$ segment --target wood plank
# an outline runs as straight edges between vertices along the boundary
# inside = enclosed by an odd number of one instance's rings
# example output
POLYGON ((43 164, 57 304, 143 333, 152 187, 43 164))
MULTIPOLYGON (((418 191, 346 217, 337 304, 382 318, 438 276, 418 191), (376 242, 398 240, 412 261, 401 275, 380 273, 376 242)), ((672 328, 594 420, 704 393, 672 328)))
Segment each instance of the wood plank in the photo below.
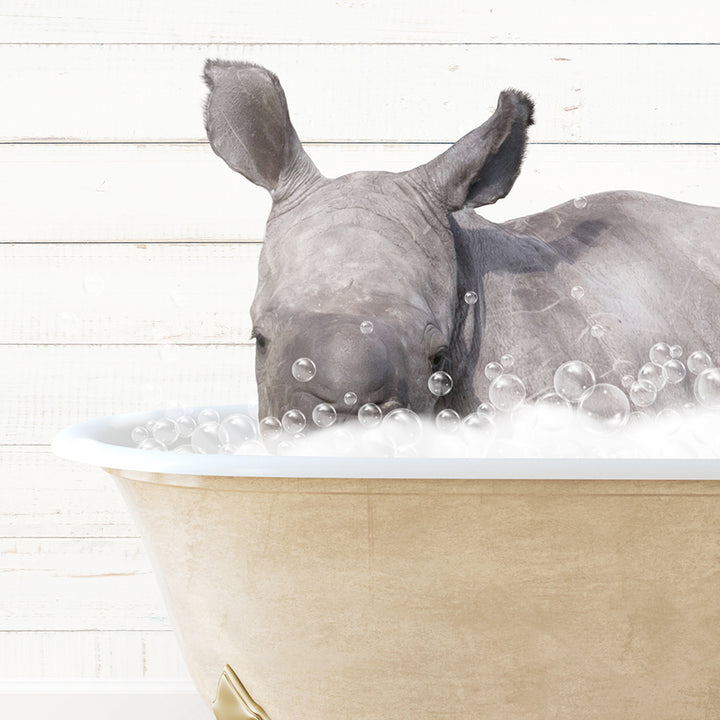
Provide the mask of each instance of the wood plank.
POLYGON ((0 632, 0 676, 5 680, 33 678, 43 678, 47 680, 84 679, 135 679, 184 681, 190 677, 174 634, 171 630, 140 631, 27 631, 11 630, 0 632))
POLYGON ((126 720, 129 716, 136 720, 155 720, 159 718, 172 718, 176 720, 212 720, 215 716, 191 683, 173 683, 114 681, 67 682, 53 683, 38 681, 8 683, 0 681, 0 716, 7 718, 44 718, 51 717, 57 720, 94 720, 100 717, 104 720, 126 720))
POLYGON ((113 141, 157 141, 204 140, 202 111, 206 90, 200 76, 207 56, 252 61, 273 69, 283 82, 294 123, 303 141, 451 142, 482 122, 495 107, 499 90, 512 85, 530 93, 537 102, 537 124, 533 131, 534 142, 577 142, 718 143, 720 134, 713 109, 720 105, 720 45, 256 45, 0 45, 0 87, 3 97, 11 99, 3 110, 2 141, 47 139, 113 141))
MULTIPOLYGON (((260 241, 270 206, 269 194, 230 170, 206 145, 0 145, 0 196, 4 197, 0 242, 83 242, 130 241, 142 243, 176 241, 260 241), (29 198, 42 198, 42 212, 34 211, 29 198)), ((611 189, 643 190, 698 204, 720 205, 720 145, 530 145, 521 174, 509 197, 480 211, 491 220, 498 221, 542 210, 580 195, 611 189)), ((444 145, 324 144, 307 147, 320 170, 330 178, 361 169, 401 171, 426 162, 448 146, 444 145)))
POLYGON ((172 627, 141 540, 134 538, 65 538, 19 539, 0 539, 0 573, 3 589, 3 601, 0 605, 0 631, 143 630, 168 630, 172 627))
POLYGON ((5 343, 168 343, 158 350, 170 357, 176 350, 174 343, 240 343, 249 341, 251 326, 249 311, 257 281, 257 267, 261 244, 225 243, 169 244, 33 244, 0 244, 0 303, 5 310, 0 316, 0 335, 5 343))
POLYGON ((140 0, 99 3, 95 0, 41 0, 30 4, 23 0, 5 0, 0 17, 0 42, 180 43, 198 42, 267 43, 408 42, 469 43, 492 42, 716 42, 717 4, 708 0, 690 0, 680 8, 667 0, 641 0, 631 3, 613 0, 591 7, 569 0, 555 0, 551 13, 546 5, 518 0, 497 3, 490 0, 445 0, 440 7, 431 0, 335 0, 305 0, 302 4, 262 0, 245 0, 241 3, 228 3, 223 0, 207 0, 202 5, 189 1, 163 0, 149 4, 140 0))
POLYGON ((97 468, 67 462, 55 457, 48 447, 10 447, 0 448, 0 462, 2 466, 2 480, 0 484, 0 538, 101 537, 138 537, 138 531, 112 478, 97 468))
POLYGON ((0 423, 0 445, 49 444, 54 434, 64 427, 94 417, 166 407, 257 402, 253 367, 254 345, 242 345, 180 345, 168 357, 162 345, 0 345, 0 367, 4 368, 0 381, 0 405, 4 410, 0 423))

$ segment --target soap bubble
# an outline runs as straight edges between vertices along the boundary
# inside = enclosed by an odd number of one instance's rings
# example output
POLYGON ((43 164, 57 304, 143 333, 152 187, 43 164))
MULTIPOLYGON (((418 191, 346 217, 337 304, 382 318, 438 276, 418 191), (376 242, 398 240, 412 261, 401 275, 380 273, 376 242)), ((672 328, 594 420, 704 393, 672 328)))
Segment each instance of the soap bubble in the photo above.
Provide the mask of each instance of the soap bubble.
POLYGON ((670 353, 672 358, 675 359, 679 358, 682 356, 683 350, 681 346, 679 345, 672 345, 670 348, 670 353))
POLYGON ((330 403, 320 403, 315 406, 312 412, 312 420, 319 428, 327 428, 334 424, 337 418, 337 414, 335 409, 330 403))
POLYGON ((585 291, 583 287, 578 285, 572 288, 570 293, 572 298, 576 300, 580 300, 584 297, 585 291))
POLYGON ((384 417, 382 421, 382 427, 383 429, 396 446, 400 446, 410 444, 416 441, 420 436, 422 432, 422 424, 420 418, 412 410, 405 408, 394 409, 384 417))
POLYGON ((222 445, 229 444, 236 446, 240 446, 244 442, 255 439, 257 435, 255 424, 251 418, 240 413, 230 415, 221 421, 218 432, 219 441, 222 445))
POLYGON ((372 333, 374 329, 374 326, 372 322, 368 320, 363 320, 360 325, 361 332, 366 335, 372 333))
POLYGON ((176 441, 179 435, 179 431, 176 422, 169 418, 165 417, 158 420, 155 424, 152 431, 153 438, 169 446, 176 441))
POLYGON ((183 438, 189 438, 197 426, 195 419, 190 415, 183 415, 177 419, 176 422, 178 428, 179 436, 183 438))
POLYGON ((587 198, 583 196, 579 196, 574 199, 573 202, 574 207, 578 209, 584 209, 588 203, 587 198))
POLYGON ((553 383, 556 391, 559 395, 570 402, 574 402, 579 400, 581 396, 595 385, 595 376, 593 370, 585 363, 581 361, 568 361, 559 366, 554 375, 553 383))
POLYGON ((217 452, 219 444, 218 437, 219 423, 209 421, 199 425, 193 432, 190 439, 193 449, 199 453, 212 454, 217 452))
POLYGON ((153 438, 146 438, 139 443, 138 448, 144 450, 167 451, 168 449, 166 444, 153 438))
POLYGON ((138 426, 133 428, 131 432, 131 437, 132 441, 138 444, 145 440, 149 438, 151 434, 149 429, 144 426, 138 426))
POLYGON ((495 378, 491 384, 489 390, 489 397, 491 402, 497 409, 505 412, 509 412, 513 410, 525 400, 526 390, 524 385, 520 378, 513 374, 502 374, 495 378))
POLYGON ((191 444, 183 444, 173 448, 173 452, 180 454, 195 454, 195 450, 191 444))
POLYGON ((686 371, 685 367, 681 361, 677 359, 669 359, 662 367, 663 376, 669 384, 676 384, 682 381, 686 375, 686 371))
POLYGON ((708 353, 701 350, 699 350, 690 354, 687 360, 687 369, 693 374, 698 375, 704 371, 712 367, 712 361, 708 353))
POLYGON ((474 432, 486 432, 493 431, 495 426, 491 417, 474 412, 467 415, 462 421, 462 428, 474 432))
POLYGON ((664 342, 655 343, 650 350, 649 355, 651 362, 661 366, 665 364, 668 360, 672 359, 670 346, 664 342))
POLYGON ((647 407, 651 405, 655 402, 657 395, 657 391, 654 385, 650 382, 646 380, 638 380, 631 385, 629 392, 630 398, 634 405, 638 407, 647 407))
POLYGON ((621 382, 623 388, 628 389, 632 386, 635 381, 635 377, 634 379, 633 376, 629 375, 623 375, 621 382))
POLYGON ((720 368, 715 367, 704 370, 697 377, 694 384, 694 393, 697 400, 702 406, 711 409, 720 409, 720 368))
POLYGON ((367 428, 373 427, 380 423, 382 418, 382 412, 379 406, 374 403, 366 403, 358 409, 358 420, 360 424, 367 428))
POLYGON ((207 423, 218 423, 220 419, 219 413, 215 409, 211 408, 205 408, 198 413, 197 420, 197 424, 201 426, 207 423))
POLYGON ((296 359, 292 365, 292 374, 295 379, 301 382, 308 382, 316 375, 316 365, 311 359, 303 357, 303 358, 296 359))
POLYGON ((499 362, 493 361, 488 363, 485 367, 484 371, 485 375, 488 379, 492 381, 503 373, 503 367, 499 362))
POLYGON ((474 305, 478 300, 478 294, 473 291, 467 291, 464 296, 464 302, 469 305, 474 305))
POLYGON ((614 430, 623 426, 627 421, 630 411, 630 406, 627 396, 617 387, 608 383, 599 383, 585 393, 581 398, 578 405, 578 415, 594 421, 604 430, 614 430))
POLYGON ((450 375, 442 371, 436 371, 428 378, 428 388, 433 395, 438 396, 443 396, 448 394, 451 390, 453 385, 453 381, 450 375))
POLYGON ((449 409, 443 409, 435 416, 435 424, 438 429, 443 432, 456 432, 461 423, 461 419, 459 415, 455 410, 449 409))
POLYGON ((536 405, 542 408, 556 409, 565 411, 569 411, 571 407, 567 400, 559 394, 554 392, 547 392, 536 400, 536 405))
POLYGON ((271 416, 266 416, 260 420, 259 425, 260 435, 266 440, 272 441, 278 438, 282 433, 282 423, 277 417, 271 416))
POLYGON ((289 434, 295 434, 303 431, 306 425, 306 419, 304 414, 298 409, 291 409, 283 414, 281 422, 283 429, 289 434))
POLYGON ((602 325, 596 324, 591 327, 590 333, 594 338, 598 338, 602 337, 605 333, 605 329, 602 325))
POLYGON ((491 403, 483 402, 478 405, 476 412, 477 414, 486 416, 489 418, 493 418, 497 412, 495 408, 491 403))
POLYGON ((344 403, 348 406, 352 406, 356 404, 358 400, 357 394, 353 392, 346 392, 343 398, 344 403))
POLYGON ((662 366, 652 362, 649 362, 642 366, 638 374, 638 380, 645 380, 649 382, 659 391, 665 387, 666 379, 662 370, 662 366))
POLYGON ((231 443, 226 443, 219 446, 219 454, 228 455, 234 455, 239 454, 239 447, 231 443))
POLYGON ((505 354, 501 357, 500 362, 504 370, 505 369, 509 369, 513 367, 514 363, 514 359, 512 355, 508 354, 505 354))

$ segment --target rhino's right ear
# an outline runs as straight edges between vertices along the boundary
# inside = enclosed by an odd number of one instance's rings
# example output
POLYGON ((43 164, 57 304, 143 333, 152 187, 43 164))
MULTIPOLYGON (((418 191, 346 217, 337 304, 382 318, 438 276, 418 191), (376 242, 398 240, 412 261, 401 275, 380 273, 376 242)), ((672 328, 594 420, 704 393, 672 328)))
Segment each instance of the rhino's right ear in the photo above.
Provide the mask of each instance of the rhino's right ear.
POLYGON ((291 123, 283 90, 276 76, 265 68, 250 63, 207 60, 204 70, 204 78, 210 90, 205 107, 205 127, 212 148, 230 167, 254 183, 267 189, 274 195, 278 195, 289 182, 292 188, 313 177, 319 177, 320 173, 305 152, 291 123))

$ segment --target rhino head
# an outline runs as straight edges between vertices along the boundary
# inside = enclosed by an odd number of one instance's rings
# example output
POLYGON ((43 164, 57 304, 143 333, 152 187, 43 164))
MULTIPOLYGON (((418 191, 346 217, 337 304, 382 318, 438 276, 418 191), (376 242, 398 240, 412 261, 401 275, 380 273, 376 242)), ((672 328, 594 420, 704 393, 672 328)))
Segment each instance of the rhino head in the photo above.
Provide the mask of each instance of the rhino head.
MULTIPOLYGON (((463 322, 469 311, 462 297, 480 279, 464 278, 453 234, 452 212, 489 204, 507 195, 519 173, 533 111, 532 101, 523 93, 511 90, 501 92, 496 110, 490 118, 430 162, 405 172, 358 172, 332 179, 323 176, 307 155, 291 123, 284 93, 276 76, 264 68, 241 62, 207 61, 204 75, 210 91, 205 110, 206 130, 213 150, 233 169, 271 193, 272 205, 259 265, 259 281, 251 312, 256 348, 256 371, 260 416, 280 415, 294 407, 309 417, 318 402, 331 403, 342 418, 368 402, 376 403, 384 412, 404 406, 420 413, 431 411, 439 400, 428 389, 428 375, 442 369, 463 384, 463 322), (317 370, 311 380, 298 380, 290 369, 298 358, 311 358, 317 370), (350 406, 343 399, 347 393, 354 393, 358 400, 350 406)), ((481 313, 482 301, 470 312, 481 313)))

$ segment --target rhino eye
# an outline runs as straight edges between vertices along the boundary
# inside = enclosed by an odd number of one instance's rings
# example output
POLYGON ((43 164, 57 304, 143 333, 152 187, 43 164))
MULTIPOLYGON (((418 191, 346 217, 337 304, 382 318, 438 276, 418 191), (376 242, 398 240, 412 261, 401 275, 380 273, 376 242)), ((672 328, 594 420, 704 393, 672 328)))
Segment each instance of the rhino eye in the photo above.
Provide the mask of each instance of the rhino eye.
POLYGON ((267 346, 268 342, 267 338, 263 335, 257 331, 253 330, 251 334, 251 338, 254 338, 256 343, 256 347, 260 352, 264 352, 267 346))
POLYGON ((429 357, 430 364, 432 372, 443 371, 449 366, 449 353, 448 348, 442 348, 434 354, 429 357))

